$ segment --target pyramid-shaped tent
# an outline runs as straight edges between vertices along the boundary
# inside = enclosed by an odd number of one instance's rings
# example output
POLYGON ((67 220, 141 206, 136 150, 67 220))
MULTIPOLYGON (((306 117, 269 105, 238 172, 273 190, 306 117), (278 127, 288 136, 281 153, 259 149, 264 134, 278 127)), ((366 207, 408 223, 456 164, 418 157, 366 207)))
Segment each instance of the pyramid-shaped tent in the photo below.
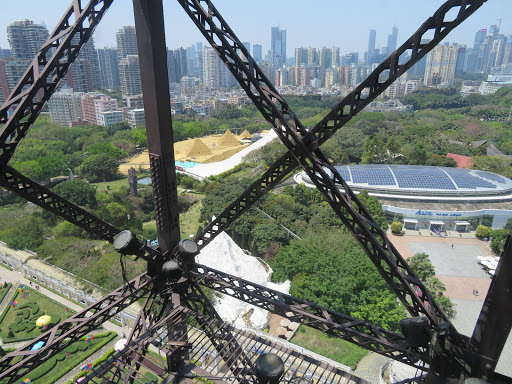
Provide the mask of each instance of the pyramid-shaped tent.
POLYGON ((246 130, 244 130, 239 137, 239 139, 248 139, 252 138, 252 135, 246 130))
POLYGON ((185 156, 190 157, 205 156, 213 154, 203 142, 201 139, 197 138, 193 143, 185 156))
POLYGON ((240 144, 235 136, 233 135, 229 129, 221 136, 221 138, 216 142, 217 146, 239 146, 240 144))

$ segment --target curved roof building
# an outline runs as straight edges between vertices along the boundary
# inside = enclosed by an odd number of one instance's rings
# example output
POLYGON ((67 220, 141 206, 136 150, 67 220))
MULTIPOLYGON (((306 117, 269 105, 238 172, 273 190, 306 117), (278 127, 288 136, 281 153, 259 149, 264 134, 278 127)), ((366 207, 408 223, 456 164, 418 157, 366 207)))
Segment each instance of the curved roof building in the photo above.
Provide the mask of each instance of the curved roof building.
MULTIPOLYGON (((387 199, 448 202, 484 202, 512 200, 512 180, 494 173, 478 170, 428 166, 404 165, 392 165, 377 164, 373 165, 348 165, 336 166, 337 170, 347 183, 354 191, 367 190, 371 195, 387 199)), ((311 187, 313 183, 304 171, 297 176, 297 182, 302 182, 311 187)))

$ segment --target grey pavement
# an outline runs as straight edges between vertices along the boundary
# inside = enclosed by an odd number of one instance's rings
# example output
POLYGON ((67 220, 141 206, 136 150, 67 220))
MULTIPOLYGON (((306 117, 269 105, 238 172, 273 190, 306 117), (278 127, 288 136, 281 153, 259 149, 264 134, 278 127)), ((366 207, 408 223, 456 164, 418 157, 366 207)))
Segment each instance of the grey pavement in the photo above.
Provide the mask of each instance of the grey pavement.
POLYGON ((467 277, 489 279, 489 275, 483 271, 477 262, 476 256, 484 255, 480 247, 475 245, 463 244, 455 244, 452 249, 451 243, 407 242, 407 244, 413 253, 418 253, 423 252, 428 254, 432 263, 436 270, 436 274, 444 276, 467 277))

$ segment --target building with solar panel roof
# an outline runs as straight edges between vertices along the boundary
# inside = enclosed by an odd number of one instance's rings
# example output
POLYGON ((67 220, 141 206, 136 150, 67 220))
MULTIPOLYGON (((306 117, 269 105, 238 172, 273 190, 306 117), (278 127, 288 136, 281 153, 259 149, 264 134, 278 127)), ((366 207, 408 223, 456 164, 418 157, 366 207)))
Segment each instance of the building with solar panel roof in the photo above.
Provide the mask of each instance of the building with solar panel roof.
MULTIPOLYGON (((351 188, 357 193, 366 189, 370 195, 378 198, 389 221, 401 221, 406 229, 416 230, 427 229, 436 232, 473 230, 480 224, 487 225, 495 229, 502 228, 512 216, 512 179, 493 173, 479 170, 428 166, 372 164, 374 165, 346 165, 336 166, 337 170, 351 188)), ((294 177, 296 181, 314 189, 313 183, 304 171, 294 177)))

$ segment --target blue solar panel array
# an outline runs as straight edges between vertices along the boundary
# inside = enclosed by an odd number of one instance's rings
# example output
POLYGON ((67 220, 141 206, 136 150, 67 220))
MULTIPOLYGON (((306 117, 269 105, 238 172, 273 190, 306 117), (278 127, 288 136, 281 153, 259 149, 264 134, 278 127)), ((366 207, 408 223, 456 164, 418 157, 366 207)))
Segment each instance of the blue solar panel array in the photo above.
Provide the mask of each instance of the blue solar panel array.
POLYGON ((350 173, 347 166, 346 165, 344 166, 337 166, 335 167, 340 175, 341 175, 343 179, 347 182, 351 181, 350 173))
POLYGON ((483 171, 476 171, 476 174, 481 177, 497 182, 501 184, 506 184, 506 182, 504 178, 500 176, 489 172, 483 171))
POLYGON ((455 182, 459 188, 474 189, 481 187, 482 188, 487 188, 496 189, 495 185, 480 178, 472 175, 466 170, 459 169, 453 168, 443 168, 452 178, 455 182))
POLYGON ((398 182, 399 188, 410 188, 439 189, 456 190, 455 186, 448 176, 440 169, 435 167, 410 166, 404 167, 390 165, 390 167, 393 171, 398 182))
POLYGON ((362 165, 359 166, 355 165, 351 165, 350 168, 352 174, 353 182, 356 183, 365 183, 369 185, 396 185, 395 180, 390 170, 385 166, 374 166, 370 167, 362 165))

